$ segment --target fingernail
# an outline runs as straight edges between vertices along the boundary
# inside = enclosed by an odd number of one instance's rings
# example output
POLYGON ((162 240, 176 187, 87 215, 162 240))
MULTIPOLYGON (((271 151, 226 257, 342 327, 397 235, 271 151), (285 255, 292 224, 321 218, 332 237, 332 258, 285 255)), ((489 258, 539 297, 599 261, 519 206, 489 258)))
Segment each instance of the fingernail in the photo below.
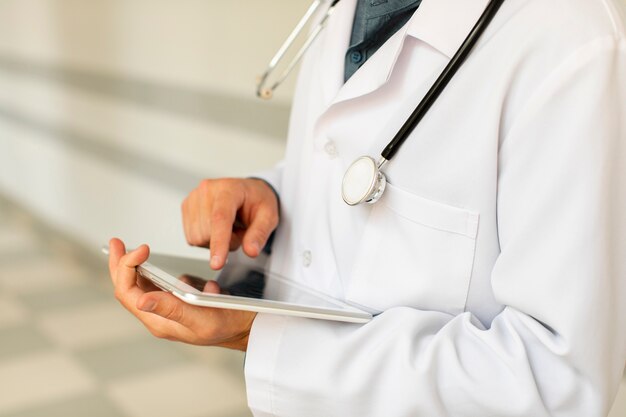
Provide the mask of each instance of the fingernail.
POLYGON ((253 247, 256 252, 256 253, 260 253, 261 251, 261 246, 259 242, 253 242, 252 247, 253 245, 253 247))
POLYGON ((220 257, 216 255, 211 257, 210 264, 212 268, 216 268, 219 267, 221 261, 221 257, 220 257))
POLYGON ((153 312, 156 306, 156 302, 154 301, 149 301, 141 307, 139 309, 145 312, 153 312))

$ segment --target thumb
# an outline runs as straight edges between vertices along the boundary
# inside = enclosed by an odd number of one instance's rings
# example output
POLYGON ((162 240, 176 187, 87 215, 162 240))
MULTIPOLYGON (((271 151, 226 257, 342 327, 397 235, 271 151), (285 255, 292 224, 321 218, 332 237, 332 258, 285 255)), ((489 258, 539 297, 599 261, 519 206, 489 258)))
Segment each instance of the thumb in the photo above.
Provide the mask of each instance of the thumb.
POLYGON ((170 293, 158 291, 146 293, 139 298, 137 302, 137 308, 142 311, 151 313, 172 321, 177 322, 187 327, 192 325, 193 312, 191 311, 191 307, 170 293))

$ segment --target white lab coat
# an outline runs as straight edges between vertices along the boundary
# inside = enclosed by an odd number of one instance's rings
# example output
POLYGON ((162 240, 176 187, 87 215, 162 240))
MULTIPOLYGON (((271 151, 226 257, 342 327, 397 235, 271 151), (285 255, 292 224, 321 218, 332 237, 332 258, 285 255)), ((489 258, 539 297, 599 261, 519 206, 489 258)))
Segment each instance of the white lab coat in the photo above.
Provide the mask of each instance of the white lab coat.
POLYGON ((328 25, 304 60, 294 101, 285 163, 264 176, 280 193, 282 216, 273 249, 272 269, 334 296, 382 312, 368 324, 360 325, 258 314, 251 332, 245 368, 249 404, 255 416, 324 417, 552 416, 591 417, 606 415, 617 390, 626 359, 626 35, 616 5, 607 0, 507 0, 462 68, 393 160, 384 168, 390 184, 378 204, 349 207, 341 200, 340 185, 344 171, 357 156, 377 157, 454 53, 487 4, 487 0, 424 0, 412 18, 344 86, 343 71, 356 0, 341 0, 328 25))

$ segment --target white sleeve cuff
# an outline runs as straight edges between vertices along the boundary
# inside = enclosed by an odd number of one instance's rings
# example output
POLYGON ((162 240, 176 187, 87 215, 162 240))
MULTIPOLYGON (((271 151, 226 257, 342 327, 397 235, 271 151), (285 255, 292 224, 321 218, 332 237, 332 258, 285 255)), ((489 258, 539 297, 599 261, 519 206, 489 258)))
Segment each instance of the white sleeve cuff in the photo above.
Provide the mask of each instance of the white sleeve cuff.
POLYGON ((254 321, 249 336, 245 365, 245 375, 248 404, 255 417, 269 417, 274 416, 273 403, 272 399, 275 368, 277 363, 280 343, 288 317, 272 314, 258 313, 254 321))
POLYGON ((280 188, 282 176, 283 167, 284 163, 280 162, 273 168, 263 171, 254 173, 250 178, 256 178, 261 179, 268 183, 274 190, 277 195, 280 193, 280 188))

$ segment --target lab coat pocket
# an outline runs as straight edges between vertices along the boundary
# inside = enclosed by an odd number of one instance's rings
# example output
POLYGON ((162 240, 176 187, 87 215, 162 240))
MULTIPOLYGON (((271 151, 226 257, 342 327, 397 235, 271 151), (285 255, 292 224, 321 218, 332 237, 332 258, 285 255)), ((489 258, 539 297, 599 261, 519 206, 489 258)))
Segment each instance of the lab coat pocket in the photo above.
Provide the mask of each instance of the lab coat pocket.
POLYGON ((405 306, 426 310, 440 311, 456 314, 464 311, 473 263, 479 215, 472 211, 447 205, 423 198, 389 184, 380 202, 375 204, 369 216, 352 271, 346 294, 346 301, 375 310, 382 311, 395 306, 405 306))

